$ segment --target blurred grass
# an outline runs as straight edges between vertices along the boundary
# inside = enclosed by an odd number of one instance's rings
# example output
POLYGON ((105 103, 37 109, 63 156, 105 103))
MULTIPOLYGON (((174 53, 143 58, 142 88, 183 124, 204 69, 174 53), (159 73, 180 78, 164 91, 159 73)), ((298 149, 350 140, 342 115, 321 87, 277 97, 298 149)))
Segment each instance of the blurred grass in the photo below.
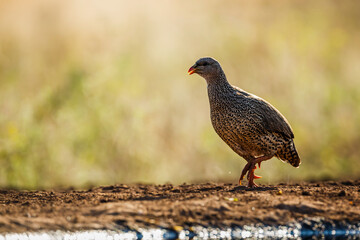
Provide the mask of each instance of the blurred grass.
POLYGON ((205 81, 201 78, 187 75, 186 70, 201 56, 212 56, 220 61, 231 83, 266 99, 274 105, 288 118, 295 132, 295 141, 303 162, 298 170, 275 159, 264 163, 259 174, 264 176, 263 183, 329 178, 355 178, 359 177, 360 129, 360 1, 272 1, 210 1, 150 2, 110 1, 104 2, 77 0, 55 1, 38 0, 29 2, 18 1, 0 1, 0 186, 35 188, 59 186, 83 186, 91 184, 110 184, 122 182, 134 182, 177 183, 193 181, 236 181, 245 162, 228 148, 216 135, 211 126, 205 81))

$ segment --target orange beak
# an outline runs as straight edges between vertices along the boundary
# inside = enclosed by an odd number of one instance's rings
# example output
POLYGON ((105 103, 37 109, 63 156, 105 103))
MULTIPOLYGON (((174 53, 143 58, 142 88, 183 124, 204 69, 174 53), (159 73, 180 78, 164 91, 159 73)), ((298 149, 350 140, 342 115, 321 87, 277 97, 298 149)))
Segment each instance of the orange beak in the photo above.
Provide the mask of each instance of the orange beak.
POLYGON ((190 75, 196 72, 196 67, 195 69, 192 65, 192 68, 191 66, 189 70, 188 71, 189 76, 190 75))

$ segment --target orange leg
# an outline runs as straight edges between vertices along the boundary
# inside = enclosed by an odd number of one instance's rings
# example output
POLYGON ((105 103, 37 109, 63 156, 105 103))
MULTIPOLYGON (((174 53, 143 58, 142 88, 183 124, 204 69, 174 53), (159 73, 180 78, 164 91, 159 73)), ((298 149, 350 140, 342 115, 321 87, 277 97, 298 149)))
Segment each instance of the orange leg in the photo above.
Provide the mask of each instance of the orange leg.
POLYGON ((257 167, 256 167, 254 163, 253 166, 251 169, 251 170, 248 171, 247 180, 248 178, 248 187, 258 187, 258 185, 254 183, 254 179, 258 179, 262 177, 260 176, 258 176, 254 174, 254 172, 257 167))
POLYGON ((243 169, 239 180, 239 185, 241 185, 241 182, 246 174, 247 172, 248 186, 249 187, 257 187, 258 185, 254 183, 254 179, 258 179, 262 177, 254 174, 254 172, 256 168, 256 165, 257 163, 260 169, 261 163, 263 161, 268 160, 272 158, 273 156, 274 155, 269 155, 267 156, 263 156, 253 159, 249 161, 248 162, 243 169))
POLYGON ((251 163, 252 162, 248 162, 244 167, 242 171, 241 175, 239 179, 239 185, 241 185, 241 182, 246 174, 249 170, 251 163))
POLYGON ((263 177, 262 176, 258 176, 254 174, 254 173, 257 168, 258 167, 254 166, 251 171, 248 172, 248 174, 247 178, 248 180, 250 176, 248 175, 253 175, 254 180, 255 179, 259 179, 263 177))
POLYGON ((254 184, 255 175, 257 179, 258 178, 260 178, 254 174, 254 172, 256 168, 255 164, 252 164, 252 168, 248 171, 247 180, 248 178, 248 187, 258 187, 258 186, 255 182, 254 184))

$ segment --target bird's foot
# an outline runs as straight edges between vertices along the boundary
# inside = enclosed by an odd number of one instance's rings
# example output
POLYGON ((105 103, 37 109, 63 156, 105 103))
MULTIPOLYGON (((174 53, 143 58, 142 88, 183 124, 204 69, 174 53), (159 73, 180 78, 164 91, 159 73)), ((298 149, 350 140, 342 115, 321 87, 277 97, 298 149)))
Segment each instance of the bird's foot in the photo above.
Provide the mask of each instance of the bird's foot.
MULTIPOLYGON (((247 175, 248 183, 248 187, 257 187, 258 185, 254 183, 254 179, 258 179, 262 177, 254 174, 255 169, 257 168, 255 164, 257 163, 249 162, 245 165, 245 166, 239 179, 239 185, 241 185, 241 181, 243 180, 246 173, 248 173, 247 175)), ((260 162, 258 162, 259 167, 260 169, 260 162)))
POLYGON ((258 157, 254 159, 249 159, 243 170, 239 180, 239 185, 241 185, 241 182, 246 174, 247 172, 248 186, 251 187, 255 187, 259 186, 254 183, 254 179, 258 179, 262 177, 254 174, 255 169, 257 168, 256 165, 257 163, 260 169, 261 165, 261 162, 264 161, 271 159, 272 156, 273 158, 273 155, 263 155, 265 156, 258 157))
POLYGON ((261 176, 259 176, 255 175, 254 171, 256 171, 254 170, 258 168, 256 167, 255 165, 253 169, 249 171, 247 178, 249 181, 250 177, 251 177, 255 179, 259 179, 263 177, 261 176))
POLYGON ((254 174, 254 179, 258 179, 262 178, 262 176, 258 176, 254 174))
POLYGON ((248 162, 243 169, 241 175, 239 179, 239 185, 241 185, 241 182, 248 171, 249 171, 251 163, 248 162))
POLYGON ((254 184, 254 179, 258 179, 262 177, 260 176, 255 175, 255 173, 254 172, 257 167, 254 164, 253 167, 252 166, 251 170, 249 170, 247 178, 248 180, 248 187, 258 187, 258 186, 255 182, 254 184))
POLYGON ((248 187, 252 188, 253 187, 259 187, 259 185, 258 185, 253 181, 249 181, 248 183, 248 187))

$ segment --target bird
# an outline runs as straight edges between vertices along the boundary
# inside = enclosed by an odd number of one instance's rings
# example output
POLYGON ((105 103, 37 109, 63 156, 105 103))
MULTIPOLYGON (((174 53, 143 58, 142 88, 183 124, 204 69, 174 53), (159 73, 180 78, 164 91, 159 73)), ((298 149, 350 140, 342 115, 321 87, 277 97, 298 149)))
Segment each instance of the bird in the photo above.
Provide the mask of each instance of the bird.
POLYGON ((218 61, 210 57, 205 57, 199 59, 188 71, 189 75, 196 73, 207 81, 207 89, 210 107, 210 116, 212 125, 215 131, 224 142, 236 153, 247 161, 241 173, 239 180, 239 186, 247 173, 248 187, 258 187, 254 180, 262 177, 255 175, 256 164, 261 168, 261 162, 268 160, 274 157, 290 164, 294 167, 298 168, 301 162, 300 158, 294 143, 294 133, 287 119, 273 106, 265 100, 240 88, 233 86, 229 83, 223 70, 218 61))

